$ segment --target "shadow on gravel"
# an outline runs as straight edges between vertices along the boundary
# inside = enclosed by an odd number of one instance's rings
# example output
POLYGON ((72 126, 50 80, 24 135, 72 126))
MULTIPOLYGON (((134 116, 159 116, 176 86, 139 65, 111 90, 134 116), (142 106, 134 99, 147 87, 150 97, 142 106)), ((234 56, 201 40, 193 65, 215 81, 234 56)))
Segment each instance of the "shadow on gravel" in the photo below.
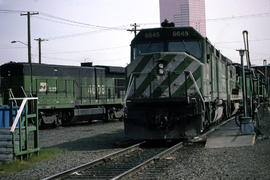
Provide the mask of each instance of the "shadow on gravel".
POLYGON ((124 132, 123 130, 118 130, 109 133, 101 134, 94 136, 92 136, 88 138, 84 138, 73 141, 67 142, 53 146, 52 146, 49 148, 55 147, 65 149, 69 151, 84 151, 95 150, 106 149, 119 148, 119 144, 122 142, 128 141, 128 138, 125 137, 124 132))

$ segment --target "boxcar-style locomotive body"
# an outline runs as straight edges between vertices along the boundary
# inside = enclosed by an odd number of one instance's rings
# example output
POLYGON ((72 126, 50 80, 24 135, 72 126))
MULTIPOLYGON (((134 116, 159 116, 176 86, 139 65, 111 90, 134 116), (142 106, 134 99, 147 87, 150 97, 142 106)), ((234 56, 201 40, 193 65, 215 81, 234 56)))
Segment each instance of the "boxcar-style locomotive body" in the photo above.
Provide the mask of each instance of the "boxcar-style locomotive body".
POLYGON ((29 63, 17 63, 11 62, 1 66, 2 88, 1 88, 4 104, 9 104, 8 100, 10 96, 10 89, 15 97, 35 96, 38 97, 39 116, 43 124, 59 124, 74 120, 81 120, 85 119, 89 120, 97 118, 103 118, 107 119, 114 118, 120 118, 123 116, 122 107, 123 98, 125 93, 125 69, 121 67, 101 66, 94 66, 90 63, 82 63, 82 67, 76 66, 48 65, 46 64, 32 64, 32 71, 29 63))
POLYGON ((127 75, 128 85, 126 97, 126 108, 127 116, 125 119, 125 132, 127 136, 138 139, 173 139, 193 136, 202 132, 205 128, 214 123, 237 112, 239 108, 239 104, 242 98, 242 93, 240 83, 241 79, 237 76, 235 66, 232 65, 232 61, 227 58, 211 45, 207 38, 202 37, 198 32, 191 27, 165 27, 161 28, 149 29, 142 30, 133 40, 131 44, 131 62, 127 67, 127 75))

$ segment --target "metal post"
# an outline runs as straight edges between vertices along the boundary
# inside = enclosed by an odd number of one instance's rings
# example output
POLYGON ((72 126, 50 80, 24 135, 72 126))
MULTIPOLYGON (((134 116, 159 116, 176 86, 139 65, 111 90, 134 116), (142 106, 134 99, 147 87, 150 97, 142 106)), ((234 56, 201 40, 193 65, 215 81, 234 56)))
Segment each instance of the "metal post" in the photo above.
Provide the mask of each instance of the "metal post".
POLYGON ((254 125, 251 117, 248 117, 247 107, 246 94, 246 89, 245 70, 243 58, 244 54, 247 51, 245 50, 238 50, 241 57, 242 75, 242 86, 243 100, 244 112, 244 116, 239 118, 241 119, 240 120, 241 126, 240 125, 241 134, 254 134, 254 125))
POLYGON ((246 117, 248 116, 247 112, 247 108, 246 93, 246 83, 245 70, 243 58, 245 51, 246 50, 238 50, 241 58, 242 75, 242 90, 243 98, 244 112, 244 116, 246 117))
POLYGON ((38 41, 39 51, 39 64, 41 64, 41 42, 44 41, 49 41, 44 39, 39 38, 34 40, 38 41))
POLYGON ((41 64, 41 38, 38 39, 39 49, 39 64, 41 64))
POLYGON ((268 94, 269 91, 268 86, 268 78, 267 65, 267 60, 263 60, 263 64, 265 71, 264 76, 265 74, 265 85, 267 93, 267 99, 269 95, 268 94))
POLYGON ((32 12, 28 12, 25 14, 22 13, 21 16, 25 16, 26 14, 27 18, 27 22, 28 36, 28 45, 27 43, 28 47, 28 62, 30 65, 30 77, 31 75, 30 80, 31 81, 30 88, 30 92, 32 95, 32 80, 33 82, 32 77, 32 67, 31 52, 31 38, 30 23, 30 17, 31 15, 35 15, 39 14, 38 12, 30 13, 32 12))
POLYGON ((258 101, 258 105, 260 105, 260 74, 257 73, 257 93, 258 101))

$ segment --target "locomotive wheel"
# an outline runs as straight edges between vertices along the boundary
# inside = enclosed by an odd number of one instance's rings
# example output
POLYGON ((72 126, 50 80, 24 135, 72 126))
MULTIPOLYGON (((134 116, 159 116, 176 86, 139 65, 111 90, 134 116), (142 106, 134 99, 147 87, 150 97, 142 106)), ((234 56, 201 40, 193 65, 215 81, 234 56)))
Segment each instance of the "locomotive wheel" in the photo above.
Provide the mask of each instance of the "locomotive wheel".
POLYGON ((111 109, 106 109, 106 111, 104 121, 107 122, 113 119, 113 111, 112 113, 111 109))
POLYGON ((57 127, 61 126, 62 125, 62 121, 58 116, 54 122, 54 126, 57 127))

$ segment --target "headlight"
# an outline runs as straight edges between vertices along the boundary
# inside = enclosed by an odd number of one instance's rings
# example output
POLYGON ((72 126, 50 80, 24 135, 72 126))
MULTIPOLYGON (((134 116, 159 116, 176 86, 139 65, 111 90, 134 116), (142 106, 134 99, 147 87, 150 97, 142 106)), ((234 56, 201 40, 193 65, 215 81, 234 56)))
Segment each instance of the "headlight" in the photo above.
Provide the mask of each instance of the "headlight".
POLYGON ((160 75, 163 75, 164 73, 164 69, 159 69, 159 71, 158 71, 160 75))
POLYGON ((164 68, 164 66, 161 62, 159 65, 158 63, 158 67, 162 69, 164 68))

